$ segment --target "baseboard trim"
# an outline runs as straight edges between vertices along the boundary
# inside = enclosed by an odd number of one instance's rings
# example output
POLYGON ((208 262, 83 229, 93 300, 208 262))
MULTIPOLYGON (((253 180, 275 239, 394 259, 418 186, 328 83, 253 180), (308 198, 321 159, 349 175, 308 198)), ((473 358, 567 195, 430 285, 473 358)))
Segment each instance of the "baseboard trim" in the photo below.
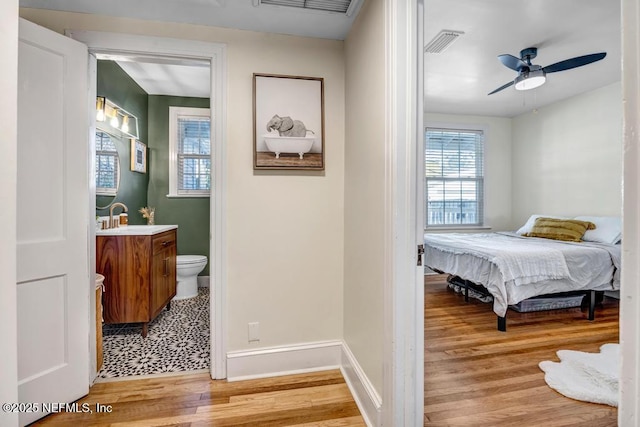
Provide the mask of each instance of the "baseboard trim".
POLYGON ((342 341, 325 341, 295 345, 263 348, 252 350, 227 352, 227 381, 236 381, 285 375, 320 371, 340 368, 342 348, 342 341))
POLYGON ((380 397, 364 372, 346 343, 342 342, 342 349, 341 371, 359 409, 368 427, 377 427, 381 426, 382 402, 380 397))
POLYGON ((354 399, 368 427, 381 427, 381 399, 349 348, 342 340, 337 340, 284 346, 262 348, 253 350, 227 352, 227 378, 229 382, 303 373, 307 373, 335 369, 340 369, 354 399))

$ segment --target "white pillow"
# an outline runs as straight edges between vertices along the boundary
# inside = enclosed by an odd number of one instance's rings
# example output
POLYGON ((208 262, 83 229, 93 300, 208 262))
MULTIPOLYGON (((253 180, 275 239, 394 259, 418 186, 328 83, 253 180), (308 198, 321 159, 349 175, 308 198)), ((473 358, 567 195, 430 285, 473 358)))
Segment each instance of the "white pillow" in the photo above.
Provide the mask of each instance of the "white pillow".
POLYGON ((613 216, 577 216, 575 220, 588 221, 594 223, 597 227, 593 230, 587 230, 581 240, 611 244, 615 244, 619 242, 621 238, 622 226, 621 218, 613 216))
POLYGON ((550 215, 545 215, 533 214, 535 215, 531 215, 527 221, 521 228, 516 231, 516 234, 523 235, 527 233, 531 232, 534 226, 536 219, 540 217, 559 219, 567 219, 569 218, 565 217, 550 215))

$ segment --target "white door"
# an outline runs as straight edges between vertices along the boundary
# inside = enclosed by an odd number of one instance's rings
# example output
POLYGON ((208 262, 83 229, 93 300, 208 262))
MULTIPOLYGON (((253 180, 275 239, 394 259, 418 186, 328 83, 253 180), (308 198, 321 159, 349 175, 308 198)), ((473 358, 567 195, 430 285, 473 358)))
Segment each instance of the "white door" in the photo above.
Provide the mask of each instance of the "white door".
MULTIPOLYGON (((89 292, 90 286, 88 229, 89 219, 87 76, 88 53, 85 45, 21 19, 19 29, 18 74, 17 253, 18 366, 19 402, 24 403, 71 402, 87 394, 89 386, 89 292)), ((20 424, 25 425, 45 415, 41 404, 37 412, 20 413, 20 424)))

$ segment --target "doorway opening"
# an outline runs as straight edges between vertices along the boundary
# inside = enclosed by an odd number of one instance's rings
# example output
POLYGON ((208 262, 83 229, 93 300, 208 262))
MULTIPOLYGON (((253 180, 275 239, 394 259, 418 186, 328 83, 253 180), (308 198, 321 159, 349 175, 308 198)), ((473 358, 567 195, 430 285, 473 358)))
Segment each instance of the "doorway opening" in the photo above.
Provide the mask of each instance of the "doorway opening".
MULTIPOLYGON (((127 276, 126 283, 110 283, 106 278, 102 299, 105 324, 102 328, 102 365, 99 354, 97 381, 115 378, 176 372, 199 371, 210 367, 209 268, 210 202, 205 190, 210 190, 211 150, 209 95, 210 70, 208 62, 171 58, 96 54, 97 101, 97 105, 112 105, 113 110, 97 110, 96 127, 96 189, 102 189, 112 163, 117 166, 120 178, 116 193, 111 195, 110 202, 100 200, 107 196, 97 195, 96 215, 105 218, 127 215, 127 219, 118 233, 148 223, 177 226, 174 252, 164 255, 176 256, 177 284, 172 279, 168 297, 172 298, 163 308, 152 305, 159 298, 161 306, 167 298, 158 295, 159 287, 153 272, 149 283, 151 304, 145 313, 146 301, 127 297, 138 294, 134 277, 127 276), (107 138, 117 150, 116 161, 105 164, 104 143, 107 138), (186 194, 177 194, 167 186, 177 172, 186 194), (127 311, 149 319, 148 323, 127 322, 130 318, 119 309, 124 305, 127 311), (178 108, 199 112, 199 116, 182 115, 178 121, 170 112, 178 108), (116 201, 128 207, 128 214, 112 215, 119 210, 116 201), (136 167, 136 149, 142 149, 140 167, 136 167), (125 132, 122 126, 134 121, 137 126, 125 132)), ((97 260, 109 259, 102 254, 106 247, 101 242, 112 238, 109 231, 97 229, 97 260)), ((108 275, 104 263, 98 262, 96 268, 98 274, 108 275)), ((152 264, 157 256, 153 251, 152 264)))
MULTIPOLYGON (((206 358, 206 351, 197 349, 194 343, 196 338, 210 344, 210 361, 208 365, 212 378, 226 378, 225 312, 224 301, 225 288, 224 255, 224 211, 223 207, 225 188, 225 118, 226 54, 224 45, 193 41, 88 31, 69 31, 67 35, 88 45, 90 55, 90 99, 96 100, 98 88, 114 88, 115 82, 104 81, 98 84, 101 77, 99 62, 104 61, 108 68, 116 66, 132 80, 133 69, 156 68, 152 73, 156 78, 141 79, 140 87, 165 78, 171 84, 167 76, 171 67, 189 74, 186 78, 171 82, 181 91, 195 80, 194 74, 206 74, 207 83, 200 84, 198 89, 206 93, 175 92, 168 94, 147 93, 146 113, 149 121, 147 136, 148 171, 146 184, 147 196, 137 199, 142 206, 129 206, 129 220, 136 214, 138 223, 144 222, 137 210, 144 206, 156 207, 155 216, 156 223, 177 224, 178 255, 198 255, 207 257, 208 264, 200 276, 199 284, 206 284, 207 269, 209 286, 198 286, 198 296, 192 299, 201 303, 188 313, 182 309, 189 304, 186 299, 172 303, 169 312, 176 308, 179 323, 174 316, 159 316, 158 322, 177 323, 179 331, 158 333, 167 342, 185 350, 181 358, 199 362, 206 358), (209 140, 203 137, 198 140, 198 147, 204 148, 207 144, 211 154, 199 165, 208 164, 211 193, 209 197, 189 198, 182 195, 172 198, 166 185, 171 154, 166 146, 170 104, 180 101, 188 107, 210 109, 208 125, 198 125, 201 133, 209 132, 209 140), (201 242, 197 248, 189 247, 193 240, 187 232, 199 234, 201 242), (183 247, 180 240, 181 231, 188 245, 183 247), (199 206, 197 219, 193 214, 197 202, 199 206), (202 323, 209 327, 208 333, 202 323), (155 125, 150 125, 152 116, 155 125)), ((130 361, 135 373, 140 371, 141 364, 158 365, 156 358, 130 361)), ((117 333, 139 334, 134 325, 124 332, 129 325, 124 325, 117 333)), ((165 371, 178 370, 180 363, 164 364, 165 371)), ((95 266, 95 247, 91 257, 95 266)), ((189 147, 194 148, 193 141, 187 141, 189 147)), ((125 99, 132 93, 125 91, 125 99)), ((150 324, 150 336, 154 325, 150 324)), ((91 109, 96 104, 90 101, 91 109)))

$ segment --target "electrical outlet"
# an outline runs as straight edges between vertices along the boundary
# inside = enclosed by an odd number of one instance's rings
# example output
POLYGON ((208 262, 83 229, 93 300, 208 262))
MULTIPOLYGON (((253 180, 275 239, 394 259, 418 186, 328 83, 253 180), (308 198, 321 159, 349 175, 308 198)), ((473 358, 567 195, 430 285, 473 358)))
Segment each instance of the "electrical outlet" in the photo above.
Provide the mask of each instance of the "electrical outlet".
POLYGON ((259 322, 252 322, 248 323, 248 341, 251 342, 258 342, 260 341, 259 334, 259 322))

